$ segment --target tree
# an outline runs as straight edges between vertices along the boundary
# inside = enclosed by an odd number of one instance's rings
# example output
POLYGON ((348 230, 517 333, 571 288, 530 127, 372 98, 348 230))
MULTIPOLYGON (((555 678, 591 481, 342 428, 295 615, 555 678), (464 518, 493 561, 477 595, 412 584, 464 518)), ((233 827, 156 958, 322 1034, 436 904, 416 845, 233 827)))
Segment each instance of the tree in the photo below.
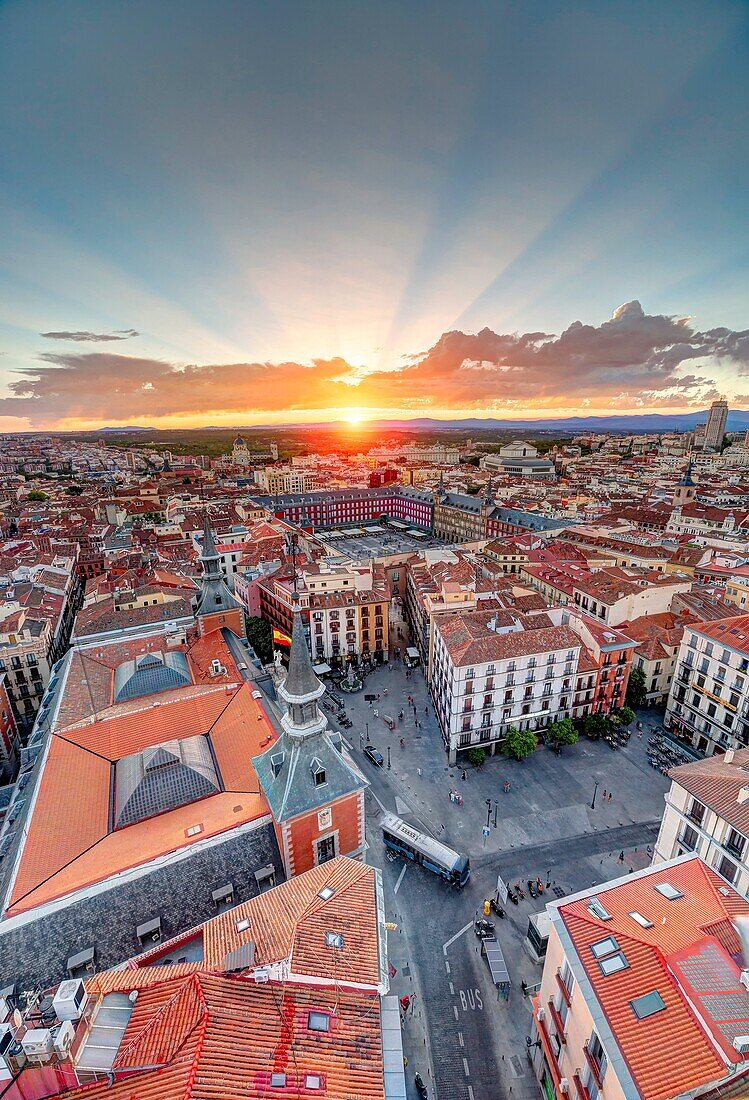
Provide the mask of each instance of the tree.
POLYGON ((537 747, 537 740, 534 732, 529 729, 525 730, 520 730, 515 727, 510 727, 507 732, 506 737, 501 747, 502 753, 519 761, 534 752, 537 747))
POLYGON ((637 708, 645 705, 647 697, 646 677, 643 669, 638 667, 631 670, 628 682, 625 699, 625 706, 629 708, 637 708))
POLYGON ((583 724, 584 733, 592 740, 596 740, 606 735, 609 730, 609 721, 602 713, 594 713, 586 717, 583 724))
POLYGON ((262 617, 250 616, 247 619, 247 639, 262 663, 266 664, 272 661, 273 657, 272 634, 270 623, 262 617))
POLYGON ((40 490, 33 490, 28 494, 27 501, 42 502, 48 500, 48 495, 40 490))
POLYGON ((552 723, 547 729, 547 736, 551 742, 560 746, 574 744, 578 742, 579 737, 578 732, 570 718, 566 718, 558 722, 552 723))
POLYGON ((486 752, 483 748, 475 747, 469 750, 466 755, 469 763, 476 767, 482 766, 486 760, 486 752))
POLYGON ((634 710, 630 707, 625 705, 618 710, 616 714, 622 725, 629 725, 634 721, 636 716, 634 710))
POLYGON ((72 496, 79 496, 83 494, 84 490, 83 486, 77 485, 69 485, 65 490, 66 494, 72 496))

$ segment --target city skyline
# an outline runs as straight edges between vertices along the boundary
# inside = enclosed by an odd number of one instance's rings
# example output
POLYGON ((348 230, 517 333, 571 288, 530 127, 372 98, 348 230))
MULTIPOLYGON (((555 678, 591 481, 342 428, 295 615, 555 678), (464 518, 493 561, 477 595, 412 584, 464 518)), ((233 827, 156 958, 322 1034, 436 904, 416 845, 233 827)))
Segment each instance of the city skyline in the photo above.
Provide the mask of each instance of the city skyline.
POLYGON ((181 4, 178 22, 172 5, 56 4, 39 1, 0 10, 0 132, 6 164, 0 186, 0 431, 133 424, 180 427, 392 418, 533 417, 702 409, 724 393, 732 407, 749 406, 748 272, 742 187, 748 149, 745 117, 747 9, 735 3, 579 8, 551 3, 536 13, 508 5, 473 5, 470 19, 449 5, 434 5, 427 18, 401 5, 327 8, 181 4))

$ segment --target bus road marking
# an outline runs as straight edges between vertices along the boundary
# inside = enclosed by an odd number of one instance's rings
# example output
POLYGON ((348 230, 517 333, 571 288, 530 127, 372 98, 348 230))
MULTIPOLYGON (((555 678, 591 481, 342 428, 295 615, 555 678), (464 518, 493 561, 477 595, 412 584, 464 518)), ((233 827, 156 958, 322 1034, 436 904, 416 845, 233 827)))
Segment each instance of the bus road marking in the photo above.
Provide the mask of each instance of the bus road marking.
POLYGON ((450 994, 454 996, 454 986, 452 981, 449 982, 450 994))
POLYGON ((456 1005, 453 1005, 453 1009, 456 1022, 459 1018, 458 1014, 458 1010, 456 1005))
POLYGON ((468 1063, 467 1059, 463 1056, 463 1064, 465 1076, 468 1077, 470 1076, 470 1072, 468 1063))
POLYGON ((459 1030, 458 1035, 459 1044, 461 1048, 464 1048, 464 1040, 463 1033, 459 1030))
POLYGON ((467 1087, 469 1098, 469 1100, 474 1100, 474 1095, 472 1087, 469 1083, 467 1087))
POLYGON ((447 948, 470 929, 473 927, 473 921, 470 921, 447 941, 443 945, 443 954, 447 955, 447 948))
POLYGON ((451 973, 449 961, 445 958, 445 966, 447 974, 451 973))
POLYGON ((396 882, 394 888, 394 894, 397 894, 398 890, 400 886, 407 869, 408 865, 404 864, 396 882))

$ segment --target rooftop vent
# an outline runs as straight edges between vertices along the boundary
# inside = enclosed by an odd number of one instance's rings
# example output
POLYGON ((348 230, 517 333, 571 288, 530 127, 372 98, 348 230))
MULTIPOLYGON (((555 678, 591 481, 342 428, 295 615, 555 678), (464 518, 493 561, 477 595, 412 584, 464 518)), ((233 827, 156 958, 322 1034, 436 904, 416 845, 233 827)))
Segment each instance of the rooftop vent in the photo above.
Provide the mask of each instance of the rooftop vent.
POLYGON ((325 885, 318 893, 318 897, 325 901, 329 900, 334 894, 334 890, 330 885, 325 885))
POLYGON ((749 801, 749 785, 741 787, 737 795, 737 802, 740 806, 749 801))

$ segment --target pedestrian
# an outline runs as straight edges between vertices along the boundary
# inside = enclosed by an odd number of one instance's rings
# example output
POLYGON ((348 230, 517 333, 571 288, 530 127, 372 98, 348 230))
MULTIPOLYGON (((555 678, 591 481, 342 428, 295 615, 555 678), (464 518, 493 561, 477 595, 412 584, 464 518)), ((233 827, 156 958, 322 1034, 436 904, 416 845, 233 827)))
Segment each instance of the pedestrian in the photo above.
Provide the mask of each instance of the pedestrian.
POLYGON ((429 705, 425 706, 424 711, 425 714, 428 714, 428 706, 429 705))
POLYGON ((608 794, 608 799, 609 803, 612 799, 612 795, 610 791, 608 794))
POLYGON ((622 850, 619 855, 619 862, 623 863, 624 861, 624 851, 622 850))
POLYGON ((467 774, 465 770, 465 769, 462 771, 461 778, 464 781, 468 780, 467 779, 467 774))
POLYGON ((607 798, 607 791, 605 788, 603 791, 603 799, 606 800, 607 798))

